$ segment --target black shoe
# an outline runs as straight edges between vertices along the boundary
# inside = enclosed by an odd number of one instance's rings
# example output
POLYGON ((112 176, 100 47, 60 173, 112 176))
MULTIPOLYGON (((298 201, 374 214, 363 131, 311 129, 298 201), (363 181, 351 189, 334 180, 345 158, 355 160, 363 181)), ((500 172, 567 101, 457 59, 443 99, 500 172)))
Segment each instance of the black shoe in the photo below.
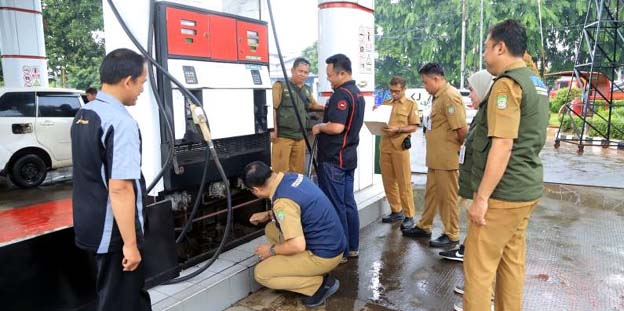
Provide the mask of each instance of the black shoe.
POLYGON ((326 275, 322 284, 320 288, 311 296, 302 298, 303 304, 307 307, 316 307, 321 305, 325 303, 326 299, 333 295, 338 290, 340 286, 340 282, 332 276, 326 275))
POLYGON ((402 212, 391 212, 389 215, 382 217, 382 222, 385 223, 392 223, 398 221, 403 220, 404 216, 402 212))
POLYGON ((464 246, 462 243, 459 247, 459 248, 447 251, 445 251, 439 252, 439 255, 444 258, 450 260, 458 261, 463 262, 464 258, 464 246))
POLYGON ((430 247, 441 248, 448 248, 453 247, 457 245, 459 241, 456 241, 450 240, 446 234, 444 234, 434 240, 431 240, 429 244, 430 244, 430 247))
POLYGON ((405 217, 401 225, 401 230, 405 230, 414 227, 415 223, 414 222, 413 217, 405 217))
POLYGON ((402 232, 404 236, 418 238, 430 238, 431 236, 431 232, 428 232, 416 226, 413 227, 402 231, 402 232))

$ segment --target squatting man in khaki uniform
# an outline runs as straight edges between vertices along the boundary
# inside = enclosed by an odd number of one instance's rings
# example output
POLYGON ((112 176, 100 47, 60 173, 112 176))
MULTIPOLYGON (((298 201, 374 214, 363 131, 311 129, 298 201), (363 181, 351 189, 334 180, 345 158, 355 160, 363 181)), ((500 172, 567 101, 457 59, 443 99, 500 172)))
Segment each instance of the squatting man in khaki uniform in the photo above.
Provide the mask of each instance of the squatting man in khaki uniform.
POLYGON ((416 226, 402 231, 405 236, 420 238, 427 238, 431 237, 432 224, 436 211, 439 211, 444 227, 444 233, 436 239, 430 241, 430 247, 451 247, 457 245, 459 240, 459 209, 457 205, 458 185, 459 151, 467 132, 467 126, 464 106, 460 93, 446 81, 442 67, 436 63, 427 63, 419 71, 424 87, 433 97, 431 113, 427 126, 426 137, 426 164, 428 168, 425 195, 425 207, 421 218, 416 226))
POLYGON ((271 211, 256 213, 251 216, 250 223, 257 224, 271 221, 264 230, 270 243, 260 244, 255 251, 261 262, 255 266, 255 279, 261 284, 269 288, 292 291, 305 295, 302 301, 308 307, 319 306, 338 290, 340 282, 329 274, 341 261, 346 245, 346 239, 338 216, 332 204, 322 191, 309 179, 300 174, 290 173, 274 173, 264 162, 256 161, 247 165, 244 170, 244 182, 254 195, 260 198, 270 199, 272 203, 271 211))
POLYGON ((274 83, 272 91, 273 96, 274 128, 271 134, 272 142, 272 167, 275 172, 290 172, 303 173, 305 169, 305 146, 304 135, 295 114, 295 108, 299 115, 306 133, 309 121, 308 118, 307 110, 316 111, 324 109, 324 106, 318 104, 314 98, 310 89, 305 83, 309 73, 310 63, 304 58, 297 58, 294 62, 291 71, 291 77, 289 81, 294 98, 290 98, 290 93, 286 84, 282 81, 278 81, 274 83))
POLYGON ((475 191, 473 201, 469 209, 469 223, 465 246, 464 270, 465 280, 465 290, 462 309, 470 311, 490 310, 490 296, 493 280, 496 279, 495 291, 495 310, 521 310, 524 282, 526 247, 525 234, 529 218, 543 192, 543 168, 539 155, 545 142, 548 119, 548 95, 546 86, 526 65, 522 58, 527 46, 526 28, 517 21, 507 20, 492 27, 489 31, 484 51, 484 58, 488 71, 497 78, 479 110, 472 145, 472 187, 475 191))
POLYGON ((381 219, 383 223, 390 223, 403 220, 401 229, 413 228, 414 224, 415 207, 411 182, 411 166, 409 149, 405 149, 404 141, 410 139, 410 133, 414 132, 419 124, 418 107, 417 103, 405 97, 406 83, 405 79, 397 76, 392 78, 389 87, 392 98, 382 104, 393 106, 387 128, 384 129, 385 133, 380 142, 380 166, 385 193, 391 208, 391 213, 381 219))

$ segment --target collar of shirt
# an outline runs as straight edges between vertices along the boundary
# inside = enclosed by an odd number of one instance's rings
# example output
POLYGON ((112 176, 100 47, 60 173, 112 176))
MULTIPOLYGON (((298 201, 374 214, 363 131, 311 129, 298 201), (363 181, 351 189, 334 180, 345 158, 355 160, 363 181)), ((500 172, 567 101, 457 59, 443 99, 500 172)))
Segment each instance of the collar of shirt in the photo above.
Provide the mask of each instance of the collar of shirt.
POLYGON ((436 98, 443 94, 449 87, 451 85, 447 82, 434 94, 434 98, 436 98))
POLYGON ((393 100, 395 99, 391 100, 392 105, 393 104, 400 104, 405 103, 407 102, 407 98, 404 96, 402 97, 398 100, 393 100))
POLYGON ((272 183, 267 186, 269 186, 270 200, 272 201, 275 193, 278 186, 281 182, 284 176, 284 173, 280 172, 278 172, 276 177, 272 183))
POLYGON ((341 87, 347 87, 351 85, 355 85, 355 80, 350 80, 337 87, 334 89, 337 89, 341 87))
POLYGON ((96 98, 96 100, 98 100, 104 102, 108 104, 112 107, 119 110, 123 110, 124 112, 128 112, 127 111, 124 105, 115 97, 103 91, 98 91, 96 98))
POLYGON ((527 67, 525 62, 523 60, 519 60, 512 63, 501 72, 504 72, 515 69, 520 68, 527 67))

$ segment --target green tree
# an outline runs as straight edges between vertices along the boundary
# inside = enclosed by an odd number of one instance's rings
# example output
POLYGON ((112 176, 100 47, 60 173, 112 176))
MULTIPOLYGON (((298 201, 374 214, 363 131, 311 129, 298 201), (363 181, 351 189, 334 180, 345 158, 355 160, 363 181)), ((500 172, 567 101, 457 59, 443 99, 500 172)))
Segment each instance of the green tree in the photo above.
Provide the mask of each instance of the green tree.
POLYGON ((42 0, 43 11, 45 40, 48 59, 48 68, 52 78, 56 79, 56 86, 73 87, 79 89, 85 89, 90 86, 99 86, 99 66, 105 54, 103 39, 98 39, 98 34, 102 34, 103 24, 102 2, 89 0, 42 0))
MULTIPOLYGON (((377 30, 376 49, 379 55, 376 66, 376 81, 380 86, 393 75, 400 75, 406 78, 410 86, 422 85, 417 70, 422 64, 433 61, 440 63, 445 69, 447 78, 453 85, 459 85, 461 45, 461 0, 377 0, 375 14, 377 30)), ((563 1, 543 0, 541 8, 547 71, 572 70, 575 48, 583 25, 587 1, 580 0, 563 1)), ((518 19, 528 28, 528 52, 542 64, 540 30, 537 0, 520 0, 516 1, 490 0, 484 3, 484 38, 489 26, 508 18, 518 19)), ((466 57, 466 71, 473 72, 479 69, 479 46, 480 0, 467 0, 466 57)))
POLYGON ((310 63, 310 73, 318 75, 318 41, 316 41, 310 46, 306 48, 302 51, 302 56, 307 59, 310 63))

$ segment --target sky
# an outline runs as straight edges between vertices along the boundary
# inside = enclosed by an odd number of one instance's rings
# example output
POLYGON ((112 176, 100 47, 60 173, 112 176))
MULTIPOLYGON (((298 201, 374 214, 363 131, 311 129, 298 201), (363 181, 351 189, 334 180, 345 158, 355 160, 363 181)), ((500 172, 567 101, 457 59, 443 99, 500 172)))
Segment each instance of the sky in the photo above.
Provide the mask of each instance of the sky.
MULTIPOLYGON (((303 49, 313 44, 318 38, 318 0, 271 0, 273 10, 273 14, 278 33, 278 38, 282 52, 286 56, 290 56, 299 55, 303 49)), ((276 53, 277 50, 273 41, 273 35, 271 31, 269 34, 270 40, 270 47, 271 53, 276 53)), ((265 10, 267 18, 268 21, 268 11, 265 10)), ((261 1, 265 4, 265 0, 261 1)))

